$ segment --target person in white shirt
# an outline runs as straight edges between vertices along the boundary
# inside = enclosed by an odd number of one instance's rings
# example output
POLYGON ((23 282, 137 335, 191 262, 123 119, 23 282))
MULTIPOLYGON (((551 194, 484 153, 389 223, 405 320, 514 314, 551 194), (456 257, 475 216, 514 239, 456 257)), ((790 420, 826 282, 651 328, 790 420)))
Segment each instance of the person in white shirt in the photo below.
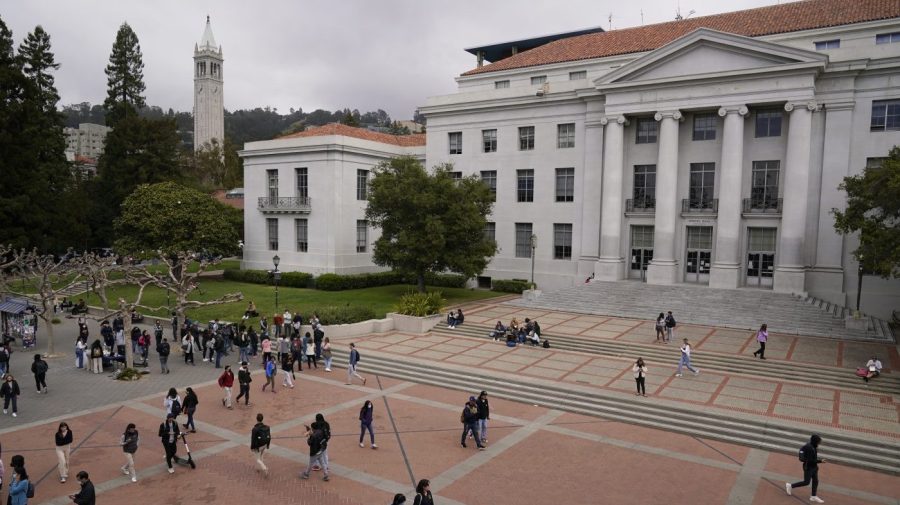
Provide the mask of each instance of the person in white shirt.
POLYGON ((866 367, 868 370, 868 372, 864 379, 865 382, 869 382, 869 379, 879 376, 882 368, 882 364, 875 355, 866 363, 866 367))
POLYGON ((687 339, 685 338, 681 347, 681 358, 677 370, 676 377, 682 377, 682 368, 685 367, 694 373, 694 375, 699 375, 699 370, 691 366, 691 347, 687 339))

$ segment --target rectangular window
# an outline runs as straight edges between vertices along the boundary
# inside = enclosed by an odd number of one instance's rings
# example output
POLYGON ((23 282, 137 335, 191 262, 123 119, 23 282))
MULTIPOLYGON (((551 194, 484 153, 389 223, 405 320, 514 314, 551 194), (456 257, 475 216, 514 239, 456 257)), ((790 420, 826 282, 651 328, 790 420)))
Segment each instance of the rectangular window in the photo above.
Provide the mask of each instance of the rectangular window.
POLYGON ((755 138, 772 137, 781 137, 783 113, 779 110, 761 110, 756 112, 755 125, 755 138))
POLYGON ((368 230, 368 225, 366 220, 357 220, 356 225, 356 253, 362 253, 366 252, 368 239, 367 240, 368 230))
POLYGON ((356 198, 361 201, 363 200, 367 200, 367 195, 368 179, 369 171, 365 170, 357 170, 357 193, 356 198))
POLYGON ((882 167, 884 162, 889 158, 886 157, 868 157, 866 160, 866 164, 865 169, 877 169, 882 167))
POLYGON ((497 129, 489 129, 487 130, 482 130, 483 148, 483 152, 486 153, 497 152, 497 129))
POLYGON ((840 46, 840 39, 834 39, 830 40, 814 42, 816 51, 817 50, 838 49, 840 46))
POLYGON ((525 170, 517 170, 517 202, 533 202, 534 194, 534 169, 527 169, 525 170))
POLYGON ((587 77, 587 72, 585 71, 575 71, 569 73, 569 80, 575 80, 586 79, 587 77))
POLYGON ((510 88, 510 81, 508 80, 502 80, 494 82, 495 88, 496 89, 510 88))
POLYGON ((448 173, 451 179, 455 180, 453 181, 458 181, 462 179, 462 172, 458 171, 450 171, 448 173))
POLYGON ((279 246, 278 239, 278 218, 267 218, 267 235, 269 250, 277 251, 279 246))
POLYGON ((871 131, 881 131, 900 130, 900 100, 888 100, 884 101, 874 101, 872 105, 871 127, 871 131))
POLYGON ((531 258, 531 252, 532 223, 515 223, 515 243, 516 245, 515 256, 521 258, 531 258))
POLYGON ((713 209, 713 198, 715 175, 715 163, 690 163, 689 190, 689 209, 713 209))
POLYGON ((694 116, 693 127, 693 141, 715 140, 716 136, 716 128, 717 120, 715 114, 697 114, 694 116))
POLYGON ((633 208, 638 209, 655 209, 656 173, 656 165, 634 165, 633 190, 633 208))
POLYGON ((529 126, 527 127, 518 127, 519 139, 519 150, 534 150, 535 130, 535 126, 529 126))
POLYGON ((900 42, 900 32, 892 32, 894 33, 876 34, 876 44, 880 45, 881 44, 897 43, 900 42))
POLYGON ((687 226, 686 248, 690 249, 711 250, 713 245, 712 240, 712 226, 687 226))
POLYGON ((485 239, 492 241, 496 240, 495 235, 496 237, 496 224, 493 222, 486 222, 484 229, 484 235, 485 239))
POLYGON ((448 132, 449 144, 449 154, 462 154, 462 132, 448 132))
POLYGON ((575 148, 575 123, 568 123, 566 124, 560 124, 557 126, 558 132, 558 148, 575 148))
POLYGON ((270 200, 270 204, 275 204, 275 202, 278 198, 278 169, 271 169, 266 171, 267 175, 267 183, 268 197, 270 200))
POLYGON ((545 75, 541 75, 539 76, 535 76, 531 77, 531 84, 534 85, 540 85, 544 84, 547 80, 547 76, 545 75))
POLYGON ((296 252, 308 252, 308 219, 295 219, 296 247, 296 252))
POLYGON ((751 209, 778 209, 778 204, 780 161, 754 161, 752 167, 751 194, 751 209))
POLYGON ((570 202, 574 201, 574 168, 556 168, 556 202, 570 202))
POLYGON ((639 144, 656 143, 658 136, 658 124, 656 120, 652 118, 637 118, 636 133, 636 143, 639 144))
POLYGON ((563 224, 555 223, 553 226, 554 232, 553 254, 554 259, 562 259, 567 260, 572 258, 572 224, 563 224))
POLYGON ((487 185, 491 192, 493 196, 494 200, 496 200, 497 180, 497 171, 481 171, 480 174, 482 182, 487 185))

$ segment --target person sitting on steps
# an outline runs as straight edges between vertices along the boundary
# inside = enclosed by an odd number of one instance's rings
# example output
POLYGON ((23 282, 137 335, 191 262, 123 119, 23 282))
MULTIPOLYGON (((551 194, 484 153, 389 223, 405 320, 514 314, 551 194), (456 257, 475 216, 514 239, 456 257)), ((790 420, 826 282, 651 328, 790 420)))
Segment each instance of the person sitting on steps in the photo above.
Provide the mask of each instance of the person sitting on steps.
POLYGON ((878 377, 882 368, 882 364, 880 360, 878 360, 877 356, 874 356, 866 363, 867 373, 863 378, 866 383, 872 378, 878 377))

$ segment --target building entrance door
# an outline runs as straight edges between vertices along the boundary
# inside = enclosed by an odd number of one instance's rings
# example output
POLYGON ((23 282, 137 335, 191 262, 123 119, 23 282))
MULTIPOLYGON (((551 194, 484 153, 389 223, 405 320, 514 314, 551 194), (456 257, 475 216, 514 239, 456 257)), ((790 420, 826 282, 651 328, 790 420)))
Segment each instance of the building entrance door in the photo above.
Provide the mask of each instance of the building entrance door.
POLYGON ((775 228, 752 228, 748 229, 748 245, 746 286, 750 287, 771 288, 773 284, 773 280, 776 246, 776 236, 777 232, 775 228))
POLYGON ((685 273, 684 282, 708 284, 712 252, 712 226, 687 226, 685 273))
POLYGON ((653 242, 654 226, 634 225, 631 228, 631 263, 629 277, 646 281, 646 269, 653 257, 653 242))

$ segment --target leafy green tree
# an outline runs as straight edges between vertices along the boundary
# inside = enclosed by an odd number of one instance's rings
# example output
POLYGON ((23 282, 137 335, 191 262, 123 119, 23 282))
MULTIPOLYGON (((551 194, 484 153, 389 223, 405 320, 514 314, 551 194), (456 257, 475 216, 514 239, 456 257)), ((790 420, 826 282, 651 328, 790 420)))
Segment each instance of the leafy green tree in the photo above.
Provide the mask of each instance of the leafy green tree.
POLYGON ((141 50, 137 35, 127 23, 123 23, 117 33, 108 64, 105 70, 107 76, 108 90, 104 106, 106 110, 106 120, 108 125, 115 127, 119 121, 129 115, 134 114, 145 106, 143 74, 143 64, 141 50))
POLYGON ((411 157, 399 157, 379 165, 370 184, 366 216, 370 224, 381 228, 381 235, 374 243, 373 262, 378 265, 391 267, 399 271, 416 275, 419 292, 425 291, 425 273, 451 271, 471 277, 482 272, 497 249, 495 242, 485 237, 486 216, 490 213, 493 205, 493 197, 488 187, 475 176, 455 180, 450 173, 451 165, 436 166, 433 174, 429 174, 419 161, 411 157))
POLYGON ((233 143, 226 138, 222 144, 217 139, 213 139, 199 150, 188 155, 185 163, 188 174, 186 182, 203 191, 210 191, 218 189, 229 189, 242 186, 243 176, 242 162, 233 143))
POLYGON ((409 135, 412 133, 407 126, 401 125, 399 122, 395 121, 390 124, 388 129, 388 133, 395 135, 409 135))
POLYGON ((345 109, 345 112, 340 122, 345 125, 355 127, 359 127, 360 125, 358 118, 358 110, 355 116, 349 109, 345 109))
POLYGON ((21 126, 23 119, 22 104, 26 81, 19 58, 17 58, 12 33, 0 17, 0 175, 0 236, 14 247, 19 248, 31 246, 28 234, 28 224, 22 218, 26 216, 30 203, 30 198, 24 189, 27 183, 27 165, 29 157, 25 145, 21 126))
POLYGON ((900 147, 895 146, 879 167, 867 167, 862 174, 846 177, 839 187, 847 193, 847 205, 844 210, 832 209, 835 218, 835 229, 841 234, 859 233, 860 245, 853 253, 863 272, 885 278, 900 278, 900 196, 900 147))

